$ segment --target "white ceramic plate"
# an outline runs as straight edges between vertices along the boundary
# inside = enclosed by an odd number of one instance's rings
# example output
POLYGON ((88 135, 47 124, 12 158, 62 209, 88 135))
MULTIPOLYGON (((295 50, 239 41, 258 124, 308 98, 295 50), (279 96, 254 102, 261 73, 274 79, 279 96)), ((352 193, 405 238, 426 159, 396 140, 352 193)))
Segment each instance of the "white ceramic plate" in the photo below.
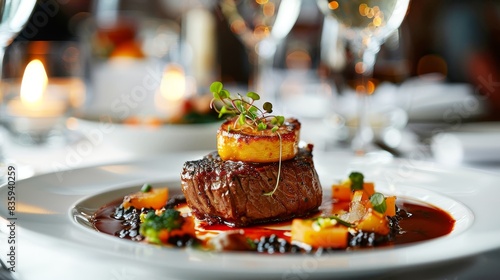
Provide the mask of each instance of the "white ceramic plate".
MULTIPOLYGON (((223 253, 203 252, 193 249, 177 249, 165 248, 123 240, 93 231, 75 217, 74 209, 84 213, 91 212, 96 205, 107 202, 135 187, 139 188, 145 182, 156 184, 169 183, 174 192, 178 191, 178 180, 183 162, 201 157, 205 153, 193 152, 174 154, 137 162, 99 166, 39 176, 18 182, 16 186, 17 219, 20 243, 32 243, 38 245, 32 249, 19 245, 22 264, 29 269, 28 276, 46 271, 46 266, 37 271, 36 261, 49 257, 37 254, 47 248, 58 254, 45 262, 59 264, 53 272, 61 273, 64 266, 71 279, 87 279, 91 276, 95 279, 158 279, 173 278, 206 279, 235 279, 265 277, 284 279, 301 279, 321 277, 335 278, 377 274, 389 271, 459 259, 500 247, 500 224, 492 222, 491 218, 497 211, 500 177, 467 169, 444 169, 425 162, 406 160, 394 160, 384 157, 351 158, 337 153, 315 153, 315 163, 322 182, 326 188, 336 180, 344 178, 351 170, 363 171, 367 180, 374 181, 377 189, 427 202, 446 210, 458 221, 452 234, 426 242, 392 248, 333 253, 319 256, 311 255, 260 255, 253 253, 223 253), (66 268, 66 264, 74 264, 76 268, 66 268)), ((0 190, 0 221, 5 223, 7 218, 6 203, 7 189, 4 185, 0 190)), ((0 223, 2 230, 6 226, 0 223)))

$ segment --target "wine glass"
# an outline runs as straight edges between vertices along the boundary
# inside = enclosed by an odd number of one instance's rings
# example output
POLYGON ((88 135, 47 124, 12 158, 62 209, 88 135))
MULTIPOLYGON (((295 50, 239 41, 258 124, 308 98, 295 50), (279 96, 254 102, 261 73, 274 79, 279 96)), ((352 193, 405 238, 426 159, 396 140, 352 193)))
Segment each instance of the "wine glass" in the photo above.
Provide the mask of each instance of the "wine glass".
MULTIPOLYGON (((31 14, 36 3, 36 0, 4 0, 0 2, 0 65, 2 65, 5 51, 6 47, 11 43, 14 38, 21 30, 27 22, 31 14)), ((1 66, 0 69, 1 72, 1 66)))
MULTIPOLYGON (((4 0, 0 2, 0 80, 2 76, 3 59, 6 47, 12 42, 14 38, 26 24, 31 14, 36 3, 36 0, 4 0)), ((0 142, 0 165, 4 165, 4 158, 1 141, 0 142)), ((0 176, 0 182, 2 177, 6 174, 4 171, 0 176)), ((0 92, 0 100, 3 99, 3 93, 0 92)))
MULTIPOLYGON (((249 90, 264 94, 263 90, 262 79, 263 67, 268 67, 270 62, 272 62, 277 44, 289 33, 296 21, 300 12, 301 0, 221 0, 220 5, 222 13, 227 20, 231 30, 243 43, 247 50, 250 62, 253 69, 248 84, 249 90)), ((266 97, 267 100, 274 97, 266 97)))
POLYGON ((407 12, 409 4, 409 0, 317 0, 318 6, 325 16, 330 16, 337 20, 342 28, 344 38, 349 44, 353 55, 355 71, 358 76, 355 86, 356 93, 359 98, 357 122, 358 126, 354 137, 352 141, 352 147, 356 154, 364 154, 373 137, 373 133, 367 119, 368 95, 372 94, 375 88, 373 82, 370 81, 377 54, 385 40, 399 28, 407 12))

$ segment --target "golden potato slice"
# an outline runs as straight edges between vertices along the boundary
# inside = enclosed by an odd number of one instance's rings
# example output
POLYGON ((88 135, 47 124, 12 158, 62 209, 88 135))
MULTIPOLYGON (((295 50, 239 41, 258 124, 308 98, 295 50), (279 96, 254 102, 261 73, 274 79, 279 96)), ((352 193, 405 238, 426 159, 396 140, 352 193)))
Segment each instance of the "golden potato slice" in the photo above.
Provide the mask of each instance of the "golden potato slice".
POLYGON ((165 206, 168 199, 168 188, 154 188, 147 192, 140 191, 124 197, 123 203, 123 207, 126 209, 132 206, 138 209, 147 208, 160 209, 165 206))
POLYGON ((288 119, 275 133, 270 130, 259 131, 250 129, 236 130, 232 128, 233 120, 228 120, 222 124, 217 133, 217 150, 222 160, 227 160, 253 162, 260 163, 277 162, 280 160, 286 160, 295 157, 298 152, 298 145, 300 137, 300 123, 295 119, 288 119), (281 147, 281 158, 280 155, 280 145, 281 147))

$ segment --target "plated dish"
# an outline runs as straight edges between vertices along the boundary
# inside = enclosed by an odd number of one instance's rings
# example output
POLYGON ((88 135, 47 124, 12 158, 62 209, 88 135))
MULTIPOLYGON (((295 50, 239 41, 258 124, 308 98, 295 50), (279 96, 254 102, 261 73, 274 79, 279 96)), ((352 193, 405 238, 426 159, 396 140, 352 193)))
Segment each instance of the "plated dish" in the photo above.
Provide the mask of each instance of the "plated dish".
MULTIPOLYGON (((448 213, 434 206, 421 202, 394 196, 385 196, 376 190, 371 182, 364 183, 363 189, 351 192, 347 183, 333 185, 333 191, 326 189, 321 207, 316 211, 278 222, 257 223, 251 226, 237 226, 230 224, 196 219, 183 194, 171 194, 168 185, 176 182, 155 187, 145 183, 140 189, 132 188, 128 194, 119 196, 100 207, 93 213, 81 209, 96 208, 89 200, 75 206, 75 217, 83 225, 109 235, 142 243, 146 246, 150 244, 165 246, 169 248, 192 248, 206 251, 219 252, 239 251, 272 254, 322 254, 336 252, 343 250, 358 250, 368 248, 392 247, 417 242, 422 242, 447 235, 453 230, 455 221, 448 213)), ((352 172, 356 175, 363 174, 352 172)))
MULTIPOLYGON (((340 153, 316 153, 314 159, 320 180, 326 184, 342 178, 351 170, 359 170, 376 183, 381 191, 426 202, 449 212, 456 221, 455 228, 449 235, 426 242, 392 248, 350 252, 341 252, 325 255, 257 255, 253 253, 237 252, 217 253, 186 249, 173 249, 136 243, 97 232, 85 224, 86 214, 95 212, 97 208, 121 195, 129 193, 146 180, 154 185, 168 184, 176 191, 180 168, 185 161, 204 156, 205 152, 188 152, 168 155, 143 161, 92 167, 39 176, 18 182, 17 187, 19 229, 26 237, 63 246, 74 253, 88 253, 117 261, 122 265, 127 263, 144 265, 159 273, 176 277, 232 278, 243 275, 249 278, 260 276, 282 278, 303 276, 332 278, 380 273, 384 271, 453 260, 500 247, 500 225, 491 222, 491 214, 496 211, 496 199, 500 193, 498 186, 500 177, 471 170, 455 168, 445 169, 425 162, 402 160, 386 160, 382 158, 353 158, 340 153)), ((6 201, 1 201, 0 215, 3 223, 7 216, 6 201)), ((6 197, 7 188, 0 187, 0 197, 6 197)))

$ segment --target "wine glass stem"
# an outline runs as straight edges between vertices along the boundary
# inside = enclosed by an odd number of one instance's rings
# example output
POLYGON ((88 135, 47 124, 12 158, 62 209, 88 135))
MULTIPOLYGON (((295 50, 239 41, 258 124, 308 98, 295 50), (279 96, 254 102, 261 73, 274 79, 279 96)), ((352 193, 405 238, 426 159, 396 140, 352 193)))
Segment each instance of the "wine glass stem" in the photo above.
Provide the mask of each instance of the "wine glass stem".
POLYGON ((373 131, 371 127, 368 115, 370 109, 369 106, 369 99, 374 90, 374 84, 370 80, 373 70, 375 60, 376 52, 362 48, 357 51, 357 56, 355 62, 355 69, 358 76, 356 87, 356 93, 358 101, 357 105, 358 125, 355 135, 352 142, 352 148, 356 154, 362 155, 366 153, 371 142, 372 142, 374 135, 373 131))
POLYGON ((276 84, 274 81, 273 65, 276 48, 276 43, 268 38, 263 41, 258 43, 257 47, 252 48, 249 57, 252 68, 252 72, 249 81, 249 90, 256 92, 262 96, 266 100, 276 105, 277 100, 276 91, 277 93, 276 84), (260 49, 265 47, 265 50, 260 49))
MULTIPOLYGON (((5 103, 5 92, 3 92, 5 88, 3 84, 3 63, 5 52, 6 47, 1 45, 0 50, 0 106, 0 126, 4 127, 4 121, 6 120, 5 111, 4 113, 5 106, 4 101, 5 103)), ((4 131, 0 131, 0 165, 4 164, 5 158, 4 150, 5 136, 3 132, 4 131)))
POLYGON ((251 66, 251 70, 248 85, 248 89, 249 91, 253 91, 258 93, 261 94, 263 89, 262 80, 262 67, 264 62, 262 57, 253 49, 249 49, 249 61, 251 66))
POLYGON ((4 130, 6 124, 5 123, 6 118, 5 113, 5 103, 4 105, 5 99, 5 87, 3 83, 3 63, 5 52, 6 46, 0 46, 0 173, 0 184, 5 183, 7 178, 7 164, 10 164, 7 159, 5 153, 4 147, 7 139, 6 138, 7 136, 4 130))

